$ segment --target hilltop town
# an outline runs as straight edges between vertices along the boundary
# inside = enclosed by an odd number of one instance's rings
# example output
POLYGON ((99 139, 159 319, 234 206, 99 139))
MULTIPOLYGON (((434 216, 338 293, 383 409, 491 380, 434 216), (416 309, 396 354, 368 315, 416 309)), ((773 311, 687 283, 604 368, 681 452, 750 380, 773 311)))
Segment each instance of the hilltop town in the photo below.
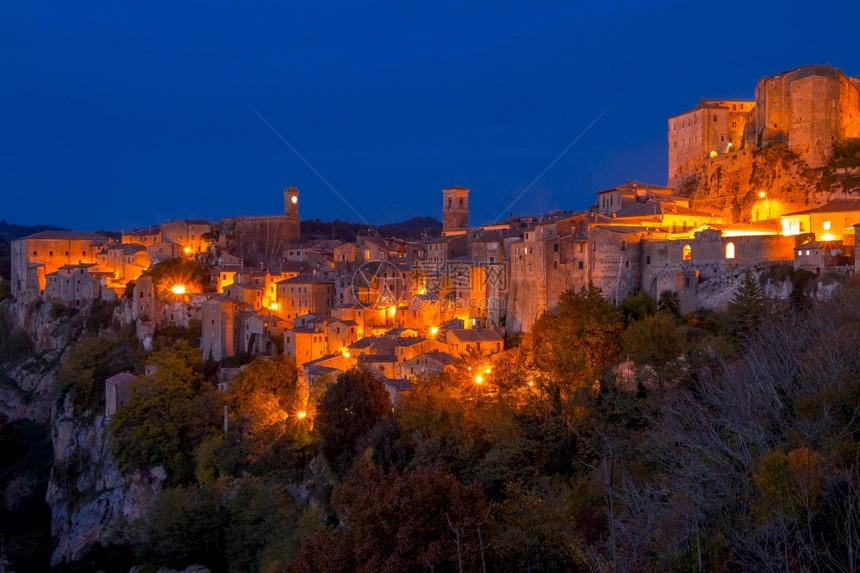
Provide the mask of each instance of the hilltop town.
MULTIPOLYGON (((417 377, 449 368, 465 355, 499 353, 507 336, 528 331, 541 314, 555 308, 562 293, 595 284, 615 305, 639 290, 656 299, 667 291, 676 293, 683 313, 718 304, 709 285, 749 268, 788 263, 817 273, 853 274, 856 224, 860 222, 860 200, 852 192, 857 181, 860 128, 860 79, 830 67, 812 64, 760 79, 753 100, 702 99, 693 109, 668 119, 668 185, 629 181, 596 193, 596 203, 576 210, 517 216, 477 227, 469 218, 469 188, 454 186, 441 190, 442 235, 412 240, 366 234, 353 241, 301 240, 298 189, 292 185, 283 190, 284 214, 254 217, 228 217, 219 221, 181 220, 123 232, 120 241, 92 232, 46 230, 12 242, 11 288, 22 317, 30 304, 41 299, 59 307, 83 308, 98 300, 120 302, 123 319, 135 325, 138 337, 147 348, 158 329, 199 327, 201 356, 224 363, 285 353, 293 357, 307 386, 358 365, 368 366, 384 379, 394 397, 417 377), (721 203, 695 194, 703 173, 712 173, 779 153, 808 173, 829 177, 828 188, 804 189, 802 199, 773 185, 773 173, 736 181, 733 196, 721 203)), ((234 369, 224 367, 225 385, 234 369)))

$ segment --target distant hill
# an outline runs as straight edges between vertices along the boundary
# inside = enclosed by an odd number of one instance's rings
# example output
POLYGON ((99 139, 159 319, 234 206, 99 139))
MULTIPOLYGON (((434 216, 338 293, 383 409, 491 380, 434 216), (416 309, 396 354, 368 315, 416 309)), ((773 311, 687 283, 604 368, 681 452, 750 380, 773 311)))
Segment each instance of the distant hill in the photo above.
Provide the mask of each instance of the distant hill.
POLYGON ((65 228, 46 225, 38 225, 30 226, 11 224, 4 220, 0 221, 0 239, 4 240, 9 243, 14 240, 47 230, 66 230, 65 228))
POLYGON ((395 237, 405 239, 414 239, 419 237, 423 234, 435 235, 441 232, 442 224, 433 217, 414 217, 405 221, 377 226, 369 226, 365 224, 338 220, 324 222, 319 219, 301 220, 301 232, 303 240, 320 239, 336 239, 344 241, 354 241, 357 235, 376 235, 384 237, 395 237))

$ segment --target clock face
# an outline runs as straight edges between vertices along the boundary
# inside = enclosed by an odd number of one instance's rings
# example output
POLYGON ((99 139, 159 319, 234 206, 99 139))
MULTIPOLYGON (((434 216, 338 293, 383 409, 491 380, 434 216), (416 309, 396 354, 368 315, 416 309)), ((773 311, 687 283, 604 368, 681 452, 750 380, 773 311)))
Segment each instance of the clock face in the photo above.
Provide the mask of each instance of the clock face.
POLYGON ((296 197, 295 195, 291 197, 291 201, 293 204, 297 204, 298 200, 297 195, 296 197))

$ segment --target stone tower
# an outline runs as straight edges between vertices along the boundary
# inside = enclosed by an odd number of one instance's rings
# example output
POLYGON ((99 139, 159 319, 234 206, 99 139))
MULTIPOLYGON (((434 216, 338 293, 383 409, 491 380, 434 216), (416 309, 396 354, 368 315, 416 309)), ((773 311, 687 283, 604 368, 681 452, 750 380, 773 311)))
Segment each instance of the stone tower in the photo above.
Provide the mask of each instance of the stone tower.
POLYGON ((443 196, 443 234, 455 231, 468 229, 469 221, 469 212, 468 201, 469 189, 458 186, 453 186, 442 190, 443 196))
POLYGON ((285 188, 283 192, 284 196, 284 211, 286 216, 291 220, 299 221, 298 206, 298 190, 295 186, 290 186, 285 188))

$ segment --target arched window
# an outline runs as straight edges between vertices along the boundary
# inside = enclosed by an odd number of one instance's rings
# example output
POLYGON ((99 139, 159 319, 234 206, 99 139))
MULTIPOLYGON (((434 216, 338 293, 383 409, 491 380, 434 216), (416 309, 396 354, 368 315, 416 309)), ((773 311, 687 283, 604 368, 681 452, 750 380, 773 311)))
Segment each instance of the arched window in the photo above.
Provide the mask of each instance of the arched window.
POLYGON ((734 259, 735 257, 735 246, 733 242, 730 242, 726 244, 725 253, 725 258, 728 259, 734 259))
POLYGON ((464 201, 461 197, 459 200, 459 208, 462 209, 464 208, 464 201))
POLYGON ((447 208, 450 209, 451 209, 453 205, 453 201, 451 197, 449 197, 447 203, 447 208))
POLYGON ((690 245, 684 245, 682 252, 682 256, 683 260, 691 260, 691 249, 690 245))

